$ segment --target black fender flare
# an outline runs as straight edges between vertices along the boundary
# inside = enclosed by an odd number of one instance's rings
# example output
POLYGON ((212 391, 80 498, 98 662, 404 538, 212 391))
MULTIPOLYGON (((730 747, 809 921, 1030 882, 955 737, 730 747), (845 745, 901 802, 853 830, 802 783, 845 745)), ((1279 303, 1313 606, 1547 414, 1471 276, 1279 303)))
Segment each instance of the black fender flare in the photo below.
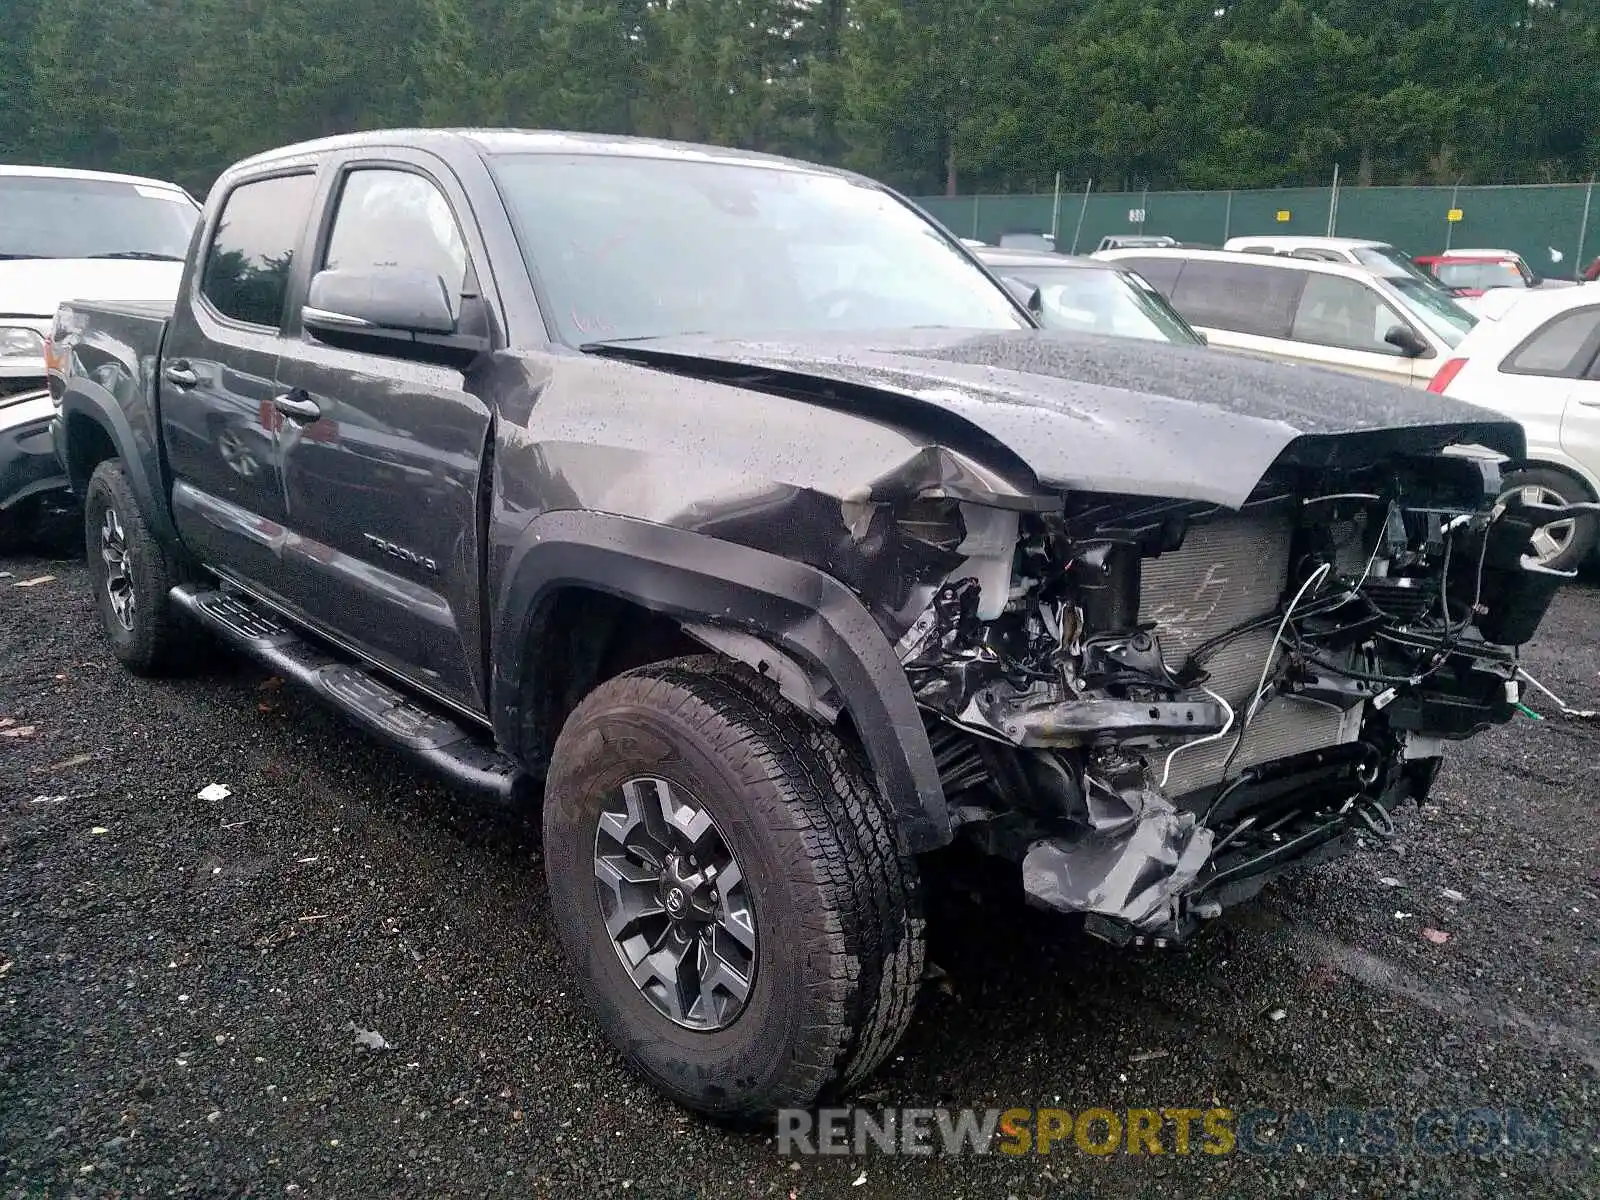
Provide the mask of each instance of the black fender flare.
POLYGON ((607 593, 677 620, 739 628, 762 638, 829 679, 857 730, 880 789, 899 819, 910 849, 919 853, 947 844, 953 836, 947 804, 925 727, 900 663, 884 633, 850 589, 819 570, 770 553, 685 530, 608 514, 574 510, 545 513, 529 523, 512 546, 495 600, 492 715, 501 745, 517 745, 521 683, 527 673, 546 670, 529 638, 529 624, 542 599, 561 587, 580 586, 607 593))
POLYGON ((178 546, 181 542, 164 489, 160 485, 160 448, 149 438, 141 439, 121 405, 112 393, 98 383, 82 376, 73 376, 67 380, 52 433, 52 440, 74 491, 81 495, 88 479, 76 477, 71 469, 70 418, 77 417, 92 421, 106 433, 123 465, 140 510, 158 538, 170 546, 178 546))

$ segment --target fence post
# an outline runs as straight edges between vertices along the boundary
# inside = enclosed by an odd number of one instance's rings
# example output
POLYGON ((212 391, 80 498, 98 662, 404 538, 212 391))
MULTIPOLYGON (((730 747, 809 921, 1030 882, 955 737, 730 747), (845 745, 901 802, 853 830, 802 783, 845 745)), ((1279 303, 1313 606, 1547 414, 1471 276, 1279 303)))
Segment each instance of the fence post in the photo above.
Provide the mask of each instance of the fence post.
POLYGON ((1061 173, 1059 169, 1055 174, 1050 229, 1050 239, 1053 248, 1059 249, 1057 244, 1058 234, 1061 173))
POLYGON ((969 236, 974 239, 978 239, 979 219, 979 195, 974 192, 973 199, 973 210, 971 231, 969 236))
POLYGON ((1582 282, 1585 263, 1583 262, 1587 228, 1591 209, 1592 194, 1596 175, 1592 173, 1587 185, 1578 241, 1576 260, 1574 264, 1574 276, 1577 281, 1582 282))
POLYGON ((1233 197, 1233 189, 1228 189, 1226 196, 1226 201, 1223 240, 1224 244, 1231 237, 1231 209, 1233 197))
MULTIPOLYGON (((1449 220, 1447 215, 1447 230, 1444 250, 1448 253, 1451 247, 1454 223, 1449 220)), ((1450 208, 1453 212, 1458 207, 1459 180, 1452 188, 1450 208)))
POLYGON ((1329 201, 1329 211, 1327 227, 1327 236, 1331 237, 1336 236, 1337 216, 1340 181, 1340 172, 1339 163, 1334 163, 1333 178, 1329 201))
POLYGON ((1087 206, 1093 182, 1091 177, 1086 186, 1076 225, 1070 253, 1076 254, 1086 213, 1087 206))

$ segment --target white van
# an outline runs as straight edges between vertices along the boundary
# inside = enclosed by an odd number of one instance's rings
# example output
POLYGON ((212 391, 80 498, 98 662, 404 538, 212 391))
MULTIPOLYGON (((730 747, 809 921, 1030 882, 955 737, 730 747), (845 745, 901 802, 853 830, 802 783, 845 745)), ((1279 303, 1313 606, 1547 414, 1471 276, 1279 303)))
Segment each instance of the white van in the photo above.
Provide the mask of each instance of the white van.
POLYGON ((1134 270, 1163 292, 1190 324, 1205 334, 1213 345, 1287 361, 1309 363, 1423 388, 1474 324, 1476 319, 1436 288, 1408 274, 1379 274, 1367 268, 1297 257, 1177 248, 1102 251, 1095 256, 1134 270))
POLYGON ((1222 247, 1225 251, 1279 254, 1358 266, 1384 274, 1411 273, 1426 277, 1405 253, 1391 244, 1375 240, 1343 237, 1300 235, 1245 235, 1228 238, 1222 247))

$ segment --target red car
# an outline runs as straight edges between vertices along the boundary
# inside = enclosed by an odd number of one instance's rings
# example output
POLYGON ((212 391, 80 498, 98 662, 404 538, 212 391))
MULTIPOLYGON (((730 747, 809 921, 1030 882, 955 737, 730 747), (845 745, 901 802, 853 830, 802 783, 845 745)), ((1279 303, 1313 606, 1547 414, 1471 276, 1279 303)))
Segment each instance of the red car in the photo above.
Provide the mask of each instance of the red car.
POLYGON ((1434 255, 1417 256, 1413 261, 1420 267, 1428 271, 1459 296, 1476 297, 1493 288, 1532 288, 1539 282, 1528 264, 1515 252, 1492 250, 1463 250, 1434 255))

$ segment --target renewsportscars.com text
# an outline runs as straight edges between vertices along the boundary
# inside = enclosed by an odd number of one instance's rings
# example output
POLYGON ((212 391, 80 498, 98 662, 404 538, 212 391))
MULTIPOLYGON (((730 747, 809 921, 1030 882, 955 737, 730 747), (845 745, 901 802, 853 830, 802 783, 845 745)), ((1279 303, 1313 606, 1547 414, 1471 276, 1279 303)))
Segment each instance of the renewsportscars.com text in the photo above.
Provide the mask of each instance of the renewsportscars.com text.
POLYGON ((1553 1154, 1562 1146, 1561 1126, 1556 1114, 1497 1108, 1429 1109, 1406 1115, 1391 1109, 1230 1109, 1216 1106, 1112 1109, 1097 1106, 1077 1111, 1060 1108, 840 1108, 816 1110, 781 1109, 777 1127, 778 1153, 789 1156, 890 1154, 915 1156, 975 1154, 1206 1155, 1309 1153, 1337 1156, 1553 1154))

